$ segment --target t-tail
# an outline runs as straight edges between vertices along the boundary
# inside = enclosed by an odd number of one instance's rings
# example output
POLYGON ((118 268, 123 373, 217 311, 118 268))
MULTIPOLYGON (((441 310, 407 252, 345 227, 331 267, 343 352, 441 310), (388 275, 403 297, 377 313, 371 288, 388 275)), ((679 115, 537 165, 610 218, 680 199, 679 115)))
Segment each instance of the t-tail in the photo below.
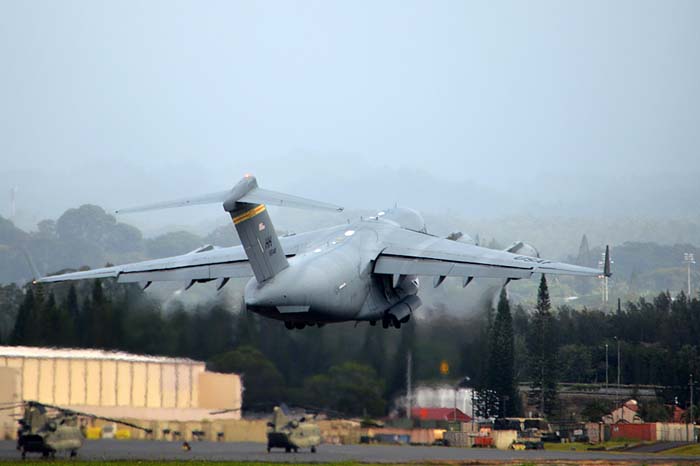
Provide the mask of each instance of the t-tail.
POLYGON ((260 283, 267 281, 289 266, 286 256, 282 248, 267 210, 266 205, 339 211, 344 209, 335 205, 259 188, 255 177, 246 174, 231 190, 145 206, 120 210, 116 213, 129 213, 222 202, 224 210, 229 213, 233 222, 256 279, 260 283))

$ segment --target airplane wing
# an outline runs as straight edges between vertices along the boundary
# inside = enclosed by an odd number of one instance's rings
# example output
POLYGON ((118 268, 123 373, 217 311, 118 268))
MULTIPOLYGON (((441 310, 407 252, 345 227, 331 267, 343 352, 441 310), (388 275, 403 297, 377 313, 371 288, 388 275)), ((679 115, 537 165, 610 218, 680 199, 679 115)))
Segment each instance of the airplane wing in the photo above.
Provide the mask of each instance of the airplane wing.
POLYGON ((375 261, 374 272, 380 274, 403 275, 424 275, 440 277, 455 276, 463 277, 466 283, 472 278, 497 278, 512 279, 529 278, 535 273, 586 276, 610 275, 609 248, 606 248, 605 270, 600 270, 501 251, 494 250, 404 230, 385 247, 375 261), (414 237, 419 234, 422 238, 414 237))
MULTIPOLYGON (((252 277, 253 273, 242 245, 225 248, 218 248, 208 245, 183 255, 95 269, 56 275, 51 275, 35 279, 38 283, 105 278, 116 278, 118 282, 190 281, 205 281, 223 278, 233 278, 252 277)), ((296 255, 298 250, 309 242, 324 234, 324 229, 297 235, 280 237, 279 239, 288 257, 296 255)), ((37 272, 33 272, 37 277, 37 272)))
POLYGON ((248 277, 253 275, 242 247, 236 247, 216 249, 207 246, 183 255, 128 264, 44 277, 36 280, 36 282, 55 282, 75 280, 103 278, 117 278, 118 282, 188 281, 197 280, 212 280, 218 278, 248 277))

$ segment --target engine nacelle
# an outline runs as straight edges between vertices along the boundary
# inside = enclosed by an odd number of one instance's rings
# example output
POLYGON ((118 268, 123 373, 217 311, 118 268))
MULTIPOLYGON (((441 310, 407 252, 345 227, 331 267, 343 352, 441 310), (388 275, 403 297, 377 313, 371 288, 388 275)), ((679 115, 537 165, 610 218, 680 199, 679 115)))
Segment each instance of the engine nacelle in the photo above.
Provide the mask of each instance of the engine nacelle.
POLYGON ((517 241, 507 248, 506 251, 515 254, 539 258, 540 254, 538 250, 533 246, 529 244, 522 241, 517 241))
POLYGON ((391 307, 386 313, 390 315, 399 322, 404 323, 408 321, 413 311, 417 310, 421 306, 422 302, 417 295, 412 295, 407 297, 400 302, 391 307))

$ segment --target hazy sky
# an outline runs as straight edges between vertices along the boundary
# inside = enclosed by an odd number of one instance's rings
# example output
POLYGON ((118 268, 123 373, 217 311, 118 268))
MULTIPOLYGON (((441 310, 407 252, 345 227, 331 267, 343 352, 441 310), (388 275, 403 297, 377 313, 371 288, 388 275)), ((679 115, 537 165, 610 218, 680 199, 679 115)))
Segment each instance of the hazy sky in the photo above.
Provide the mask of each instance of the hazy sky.
MULTIPOLYGON (((356 1, 112 1, 0 1, 0 215, 9 215, 9 188, 18 186, 18 223, 59 216, 66 208, 90 202, 113 208, 219 190, 233 185, 245 172, 254 172, 263 186, 355 207, 381 207, 397 201, 424 209, 442 207, 474 215, 507 214, 515 210, 590 212, 607 203, 613 214, 653 205, 653 213, 698 213, 700 161, 700 1, 356 1)), ((218 207, 186 215, 213 215, 218 207)), ((129 223, 149 222, 150 217, 129 219, 129 223)))

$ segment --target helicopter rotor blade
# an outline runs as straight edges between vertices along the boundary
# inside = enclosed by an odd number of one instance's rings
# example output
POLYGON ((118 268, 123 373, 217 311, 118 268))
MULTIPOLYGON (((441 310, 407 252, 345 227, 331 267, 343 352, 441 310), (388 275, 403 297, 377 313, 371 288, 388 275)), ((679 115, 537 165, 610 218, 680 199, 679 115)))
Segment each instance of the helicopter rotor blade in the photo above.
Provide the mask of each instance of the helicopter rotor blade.
POLYGON ((226 408, 228 409, 224 409, 210 412, 209 414, 212 415, 225 414, 231 412, 235 412, 240 411, 243 409, 241 408, 226 408))
POLYGON ((152 433, 152 429, 143 427, 129 422, 113 418, 110 418, 89 413, 77 411, 54 405, 32 401, 29 401, 25 404, 41 406, 59 411, 67 415, 73 415, 87 417, 93 419, 97 419, 115 423, 141 430, 147 433, 152 433))

